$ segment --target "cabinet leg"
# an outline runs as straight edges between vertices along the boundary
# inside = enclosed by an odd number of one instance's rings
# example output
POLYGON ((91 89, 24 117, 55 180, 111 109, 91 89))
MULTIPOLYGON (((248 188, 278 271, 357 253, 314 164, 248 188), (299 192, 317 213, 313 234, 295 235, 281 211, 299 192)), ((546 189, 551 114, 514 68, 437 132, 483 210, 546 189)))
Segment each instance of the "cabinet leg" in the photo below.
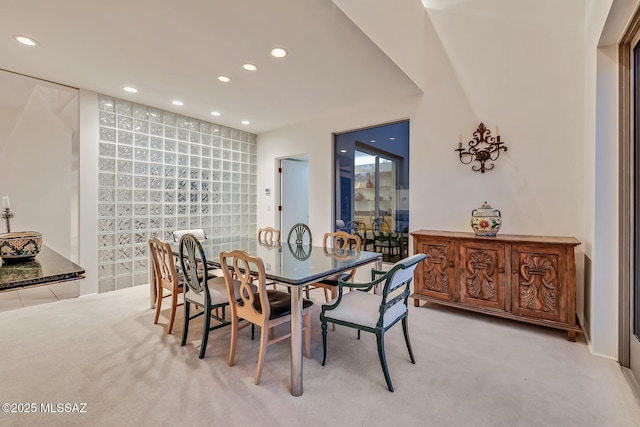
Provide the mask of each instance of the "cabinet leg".
POLYGON ((416 298, 414 298, 414 305, 415 307, 419 307, 420 305, 420 300, 416 298))
POLYGON ((576 340, 576 331, 567 331, 567 340, 573 342, 577 341, 576 340))

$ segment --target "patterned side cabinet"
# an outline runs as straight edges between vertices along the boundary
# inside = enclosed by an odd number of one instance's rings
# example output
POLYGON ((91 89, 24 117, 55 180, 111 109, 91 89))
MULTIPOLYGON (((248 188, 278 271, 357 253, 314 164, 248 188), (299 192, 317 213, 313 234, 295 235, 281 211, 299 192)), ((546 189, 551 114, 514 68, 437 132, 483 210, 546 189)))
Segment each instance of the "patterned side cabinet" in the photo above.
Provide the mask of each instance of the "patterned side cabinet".
POLYGON ((492 237, 476 236, 472 233, 420 230, 412 233, 415 253, 425 253, 427 257, 416 270, 416 277, 413 297, 416 307, 422 301, 428 301, 525 322, 566 330, 569 341, 575 341, 575 335, 581 330, 576 318, 575 295, 575 261, 574 248, 581 243, 573 237, 556 237, 509 235, 505 234, 492 237))

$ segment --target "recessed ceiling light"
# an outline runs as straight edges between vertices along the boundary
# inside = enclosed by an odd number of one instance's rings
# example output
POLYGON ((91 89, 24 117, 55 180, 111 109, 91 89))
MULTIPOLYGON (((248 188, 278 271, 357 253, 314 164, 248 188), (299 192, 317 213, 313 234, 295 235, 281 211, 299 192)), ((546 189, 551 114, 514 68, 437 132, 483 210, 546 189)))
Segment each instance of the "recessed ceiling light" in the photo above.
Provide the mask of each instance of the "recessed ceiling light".
POLYGON ((217 111, 213 111, 212 110, 211 115, 216 116, 220 116, 221 114, 221 113, 217 111))
POLYGON ((181 101, 179 100, 176 100, 172 101, 172 104, 178 106, 182 106, 185 104, 181 101))
POLYGON ((32 38, 25 36, 19 35, 15 35, 14 38, 19 42, 24 45, 29 46, 35 46, 40 45, 38 41, 32 38))
POLYGON ((376 142, 375 139, 371 139, 370 141, 371 143, 375 143, 376 142))
POLYGON ((273 48, 271 51, 271 55, 277 58, 281 58, 286 56, 287 55, 287 51, 283 48, 273 48))
POLYGON ((137 93, 138 91, 137 89, 133 87, 127 86, 128 87, 124 87, 123 90, 130 93, 137 93))
POLYGON ((255 71, 257 70, 257 66, 253 64, 250 63, 246 63, 242 65, 242 68, 247 71, 255 71))
POLYGON ((344 149, 341 149, 340 151, 341 153, 345 153, 348 151, 344 149))
POLYGON ((227 76, 224 75, 220 75, 216 78, 220 81, 224 83, 226 83, 230 81, 232 79, 227 76))
POLYGON ((240 122, 244 125, 248 125, 251 123, 247 120, 244 120, 240 122))
POLYGON ((392 141, 396 139, 395 137, 390 137, 389 140, 393 140, 392 141))

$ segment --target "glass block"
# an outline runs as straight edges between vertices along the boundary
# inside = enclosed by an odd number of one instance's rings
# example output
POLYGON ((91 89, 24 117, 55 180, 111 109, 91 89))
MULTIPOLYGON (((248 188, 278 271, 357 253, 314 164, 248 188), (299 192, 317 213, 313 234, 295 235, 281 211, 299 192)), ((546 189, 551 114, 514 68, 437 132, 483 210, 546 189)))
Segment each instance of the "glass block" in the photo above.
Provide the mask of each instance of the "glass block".
POLYGON ((153 122, 162 122, 162 111, 153 108, 149 108, 149 120, 153 122))
POLYGON ((222 175, 222 182, 225 183, 230 183, 232 179, 232 176, 230 172, 223 172, 222 175))
MULTIPOLYGON (((144 162, 135 162, 134 169, 136 175, 147 175, 148 173, 148 163, 144 162)), ((139 188, 137 184, 137 180, 136 183, 136 187, 139 188)), ((136 176, 136 179, 140 177, 136 176)))
MULTIPOLYGON (((134 190, 134 201, 138 203, 142 202, 146 202, 148 199, 148 191, 144 190, 134 190)), ((138 177, 136 177, 137 181, 138 177)))
POLYGON ((118 145, 118 150, 117 148, 118 153, 118 157, 121 158, 132 159, 133 155, 133 151, 131 147, 124 145, 118 145))
MULTIPOLYGON (((187 213, 187 206, 185 205, 178 205, 178 215, 186 215, 187 213)), ((179 220, 179 228, 182 228, 183 223, 182 225, 179 220)), ((186 225, 186 224, 187 223, 183 224, 186 225)))
MULTIPOLYGON (((184 141, 189 141, 189 130, 185 129, 178 129, 177 132, 177 138, 180 145, 180 142, 184 141)), ((184 143, 187 144, 186 142, 184 143)))
POLYGON ((116 290, 116 283, 115 278, 110 277, 102 278, 102 276, 99 280, 99 285, 98 292, 101 293, 108 292, 116 290))
POLYGON ((212 125, 212 135, 216 135, 220 136, 221 134, 221 126, 217 125, 212 125))
POLYGON ((200 132, 202 132, 204 137, 204 134, 210 134, 211 132, 212 126, 210 123, 206 122, 201 122, 200 125, 200 132))
MULTIPOLYGON (((184 155, 178 155, 178 165, 181 166, 188 166, 189 159, 188 156, 184 155)), ((186 172, 185 175, 186 177, 186 172)))
POLYGON ((229 218, 227 217, 231 214, 229 205, 225 204, 221 204, 221 212, 223 220, 225 219, 223 218, 229 218))
POLYGON ((115 265, 110 263, 111 264, 105 264, 99 265, 99 276, 100 278, 109 277, 113 277, 115 274, 115 265))
POLYGON ((190 170, 189 177, 193 180, 198 180, 200 175, 200 170, 198 169, 193 168, 191 169, 190 170))
POLYGON ((149 146, 149 136, 147 135, 139 134, 135 134, 134 138, 135 144, 137 147, 141 147, 145 148, 149 146))
POLYGON ((157 163, 161 163, 163 157, 162 152, 154 150, 152 150, 150 151, 149 160, 152 162, 157 163))
POLYGON ((115 187, 116 185, 116 175, 114 174, 103 173, 99 173, 99 186, 102 187, 115 187))
POLYGON ((105 233, 114 232, 115 230, 115 221, 112 219, 102 219, 98 221, 99 228, 99 232, 101 233, 105 233))
POLYGON ((99 170, 101 171, 115 173, 116 171, 116 163, 115 159, 107 158, 99 158, 99 170))
POLYGON ((119 130, 124 130, 129 131, 133 130, 133 118, 120 115, 117 118, 117 126, 119 130))
POLYGON ((193 203, 198 203, 199 201, 199 196, 198 192, 191 192, 190 195, 190 202, 193 203))
POLYGON ((143 216, 147 216, 148 212, 147 205, 145 204, 136 204, 134 207, 134 214, 136 217, 143 216))
POLYGON ((207 158, 203 158, 202 160, 201 158, 201 167, 203 168, 210 169, 211 167, 211 163, 212 163, 211 159, 207 158))
POLYGON ((140 218, 138 217, 134 219, 134 230, 138 231, 141 230, 146 230, 148 225, 148 220, 145 218, 140 218))
MULTIPOLYGON (((116 221, 117 225, 117 230, 120 231, 130 231, 131 229, 131 225, 132 223, 131 218, 121 218, 116 221)), ((119 244, 126 244, 119 240, 119 244)))
POLYGON ((183 179, 178 179, 178 183, 177 188, 179 190, 186 190, 187 186, 187 181, 183 179))
POLYGON ((214 204, 212 205, 211 206, 211 211, 212 215, 219 215, 221 210, 219 204, 214 204))
POLYGON ((199 217, 193 217, 189 219, 189 227, 192 228, 198 228, 201 226, 200 223, 199 217))
POLYGON ((134 234, 134 243, 138 244, 147 243, 149 239, 148 234, 147 232, 143 231, 136 231, 134 234))
POLYGON ((133 107, 133 117, 137 119, 148 120, 149 118, 149 108, 141 105, 135 104, 133 107))
POLYGON ((131 200, 131 190, 124 190, 118 189, 118 202, 130 202, 131 200))
POLYGON ((149 172, 151 176, 162 176, 163 174, 163 169, 162 165, 153 163, 151 164, 150 165, 149 172))
POLYGON ((189 119, 189 129, 193 132, 200 132, 200 121, 198 120, 193 119, 189 119))
POLYGON ((179 153, 188 154, 189 150, 189 143, 185 142, 178 141, 178 151, 179 153))
POLYGON ((150 178, 149 183, 149 188, 154 189, 163 189, 163 179, 161 178, 150 178))
POLYGON ((162 204, 152 204, 150 205, 149 206, 149 215, 152 216, 158 216, 162 215, 162 204))
POLYGON ((100 127, 100 135, 99 137, 101 141, 114 142, 116 142, 116 137, 117 133, 115 129, 111 128, 104 127, 100 127))
POLYGON ((134 184, 135 188, 140 189, 146 189, 148 186, 148 178, 144 176, 135 176, 134 179, 134 184))
MULTIPOLYGON (((209 201, 209 194, 205 192, 204 191, 201 195, 201 202, 204 203, 208 203, 209 201)), ((204 183, 203 184, 204 186, 204 183)))
POLYGON ((192 144, 193 143, 199 144, 201 140, 201 133, 192 131, 191 133, 190 131, 189 140, 192 144))
POLYGON ((103 249, 99 250, 99 263, 102 264, 108 263, 112 263, 114 262, 116 257, 115 253, 115 249, 103 249))
POLYGON ((149 142, 150 140, 150 145, 149 143, 150 148, 155 149, 161 150, 163 148, 164 142, 163 138, 159 137, 150 137, 149 142))
POLYGON ((204 146, 209 146, 209 148, 212 144, 212 138, 210 135, 203 133, 202 136, 201 142, 203 145, 204 146))
POLYGON ((165 140, 164 143, 165 151, 170 152, 175 152, 177 149, 177 142, 173 140, 165 140))
POLYGON ((117 186, 121 188, 131 188, 133 185, 133 177, 130 175, 118 175, 117 178, 117 186))
POLYGON ((164 176, 170 178, 171 178, 175 177, 176 173, 176 168, 173 166, 165 165, 164 168, 164 176))
POLYGON ((216 204, 220 203, 221 199, 220 193, 214 192, 215 193, 211 193, 211 199, 212 203, 216 204))
POLYGON ((241 137, 240 136, 241 131, 234 129, 232 129, 231 132, 231 139, 239 141, 241 137))
POLYGON ((164 156, 164 162, 165 164, 174 165, 176 164, 176 155, 173 153, 165 153, 164 156))
POLYGON ((190 159, 190 166, 195 168, 199 168, 200 166, 200 157, 191 156, 190 159))
POLYGON ((164 180, 164 186, 165 190, 175 190, 176 184, 176 179, 166 178, 164 180))
POLYGON ((173 113, 167 112, 163 112, 163 123, 166 125, 176 126, 176 115, 173 113))
POLYGON ((248 142, 253 145, 251 145, 251 153, 255 153, 256 151, 257 135, 253 134, 249 134, 248 137, 248 142))
POLYGON ((227 194, 231 192, 231 184, 226 182, 222 184, 222 189, 223 193, 227 193, 227 194))
POLYGON ((128 160, 118 160, 117 164, 118 166, 118 173, 121 174, 132 174, 133 172, 133 162, 128 160))
POLYGON ((175 230, 176 228, 176 219, 174 218, 165 218, 164 221, 164 226, 165 230, 175 230))
POLYGON ((132 145, 133 143, 133 133, 127 131, 119 130, 118 131, 118 141, 117 139, 118 144, 132 145))
POLYGON ((211 181, 215 182, 219 182, 221 179, 221 172, 216 170, 212 170, 211 173, 211 181))
POLYGON ((165 204, 164 207, 164 215, 167 216, 171 216, 175 215, 176 211, 175 206, 170 204, 165 204))
POLYGON ((116 110, 118 114, 127 116, 131 117, 133 109, 132 108, 132 104, 129 102, 122 100, 117 100, 116 103, 116 110))
POLYGON ((111 204, 99 204, 98 207, 98 216, 101 217, 114 217, 115 215, 115 205, 111 204))
POLYGON ((160 191, 151 190, 150 192, 149 190, 149 201, 152 203, 161 203, 163 199, 163 193, 164 192, 160 191))
POLYGON ((99 154, 102 158, 102 156, 109 157, 115 157, 116 155, 116 145, 114 144, 100 142, 99 145, 99 154))
POLYGON ((185 203, 187 200, 187 193, 185 192, 180 192, 180 190, 177 194, 177 199, 178 203, 185 203))
POLYGON ((153 218, 149 218, 149 228, 152 229, 160 229, 161 227, 161 225, 162 219, 158 217, 151 217, 153 218))
POLYGON ((164 202, 167 203, 174 203, 175 201, 175 192, 171 191, 168 191, 164 193, 164 202))
POLYGON ((204 227, 209 227, 211 224, 211 217, 207 215, 203 215, 201 218, 201 225, 204 227))
POLYGON ((128 260, 132 258, 133 252, 132 248, 128 246, 127 247, 119 246, 117 250, 117 259, 120 260, 128 260))
POLYGON ((220 129, 221 132, 221 136, 225 138, 229 138, 231 135, 231 129, 227 127, 221 126, 220 129))
POLYGON ((191 205, 190 208, 190 215, 198 215, 200 211, 199 206, 197 205, 191 205))
MULTIPOLYGON (((116 267, 118 276, 127 276, 127 279, 131 280, 130 276, 132 272, 132 264, 131 260, 126 262, 121 262, 117 263, 116 267)), ((118 289, 127 287, 126 284, 126 280, 118 280, 117 284, 118 289)), ((128 287, 132 286, 130 282, 128 287)))
POLYGON ((99 110, 111 112, 115 112, 116 108, 115 107, 116 103, 114 98, 103 95, 99 95, 98 97, 99 103, 99 110))
POLYGON ((177 139, 178 134, 178 130, 174 127, 170 126, 165 126, 163 127, 164 131, 164 137, 166 138, 173 139, 177 139))
POLYGON ((150 123, 149 130, 150 135, 157 137, 162 137, 163 135, 164 126, 162 124, 158 123, 150 123))
POLYGON ((116 121, 116 115, 112 113, 101 111, 99 114, 99 121, 100 125, 104 126, 108 126, 115 127, 116 121))
POLYGON ((218 159, 212 159, 211 165, 211 169, 213 170, 220 171, 222 170, 222 161, 218 159))
MULTIPOLYGON (((145 245, 138 245, 134 247, 134 258, 148 258, 147 251, 147 246, 145 245)), ((146 265, 146 260, 142 259, 144 260, 138 260, 135 262, 136 266, 136 271, 138 271, 138 269, 146 269, 147 263, 146 265)))
POLYGON ((99 192, 99 201, 104 202, 111 202, 115 201, 115 190, 113 189, 100 189, 99 192))
POLYGON ((134 132, 145 133, 149 133, 149 122, 145 120, 142 120, 134 119, 133 124, 133 128, 134 132))
POLYGON ((132 214, 132 209, 131 205, 127 204, 122 204, 122 203, 117 205, 117 213, 118 217, 130 217, 132 214))
POLYGON ((211 155, 211 149, 212 148, 203 146, 201 150, 201 156, 204 157, 210 157, 211 155))
POLYGON ((222 155, 222 150, 219 148, 212 148, 211 153, 211 157, 216 159, 220 159, 222 155))
POLYGON ((232 160, 231 159, 231 151, 227 150, 222 150, 222 159, 228 161, 232 160))
POLYGON ((182 116, 177 116, 176 119, 176 126, 183 129, 189 129, 189 119, 186 118, 182 116))

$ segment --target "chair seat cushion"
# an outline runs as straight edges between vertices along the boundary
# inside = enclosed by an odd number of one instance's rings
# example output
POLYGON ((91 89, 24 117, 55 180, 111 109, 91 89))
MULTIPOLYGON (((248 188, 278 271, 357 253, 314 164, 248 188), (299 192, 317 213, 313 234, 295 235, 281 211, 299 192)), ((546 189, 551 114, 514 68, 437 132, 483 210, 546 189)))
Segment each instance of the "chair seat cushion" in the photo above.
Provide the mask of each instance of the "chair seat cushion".
MULTIPOLYGON (((291 295, 287 292, 275 290, 268 290, 267 292, 269 303, 271 308, 270 319, 274 319, 288 315, 291 313, 291 295)), ((253 305, 258 312, 261 312, 261 304, 259 298, 255 298, 253 305)), ((309 307, 314 303, 311 301, 303 298, 303 310, 309 307)))
MULTIPOLYGON (((375 328, 378 322, 380 315, 380 306, 383 298, 379 295, 360 291, 353 291, 343 295, 340 303, 335 309, 324 311, 324 317, 328 320, 333 319, 371 328, 375 328)), ((406 305, 400 301, 388 309, 384 315, 383 326, 385 328, 391 325, 406 313, 407 309, 406 305)), ((328 305, 334 304, 335 299, 327 304, 328 305)))
MULTIPOLYGON (((228 303, 228 297, 225 279, 224 277, 217 277, 208 279, 207 284, 209 290, 211 305, 214 306, 226 304, 228 303)), ((204 296, 205 298, 204 292, 197 293, 191 290, 185 294, 185 299, 193 303, 203 306, 205 305, 204 296)), ((236 295, 240 295, 240 281, 236 280, 233 280, 234 291, 236 295)), ((251 285, 253 292, 257 292, 257 287, 255 285, 251 285)))

